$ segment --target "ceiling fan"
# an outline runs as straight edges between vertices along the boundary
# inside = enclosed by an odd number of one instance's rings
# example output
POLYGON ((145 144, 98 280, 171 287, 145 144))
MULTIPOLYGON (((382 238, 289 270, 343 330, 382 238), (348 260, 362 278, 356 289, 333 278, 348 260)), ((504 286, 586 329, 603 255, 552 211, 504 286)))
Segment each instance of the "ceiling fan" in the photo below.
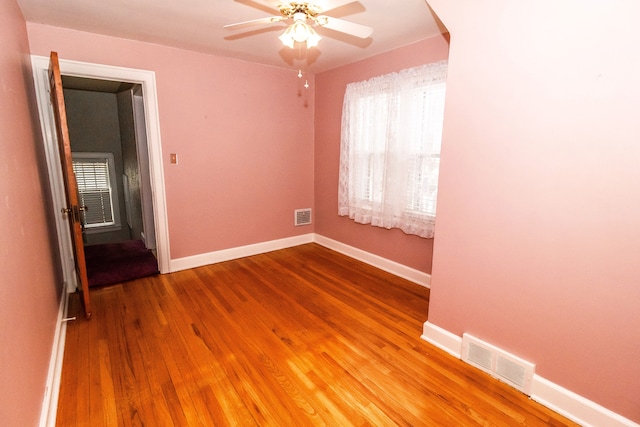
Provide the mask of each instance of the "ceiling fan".
POLYGON ((336 18, 325 14, 349 4, 358 4, 358 1, 338 4, 327 10, 324 10, 314 2, 305 2, 295 1, 283 2, 277 5, 265 0, 252 0, 252 2, 266 7, 275 12, 279 12, 281 15, 262 18, 227 25, 223 28, 235 30, 252 26, 269 25, 276 23, 286 23, 289 27, 278 37, 284 45, 293 48, 296 43, 305 43, 307 48, 315 47, 321 38, 312 27, 321 27, 348 34, 360 38, 365 39, 371 36, 374 30, 370 27, 336 18))

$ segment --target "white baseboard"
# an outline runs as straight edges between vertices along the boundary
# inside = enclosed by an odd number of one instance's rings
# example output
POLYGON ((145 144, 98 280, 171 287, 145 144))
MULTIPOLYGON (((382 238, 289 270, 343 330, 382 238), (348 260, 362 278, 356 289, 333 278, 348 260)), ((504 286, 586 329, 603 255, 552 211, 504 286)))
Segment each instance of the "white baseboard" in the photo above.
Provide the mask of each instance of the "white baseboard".
POLYGON ((462 338, 442 328, 427 321, 423 326, 423 333, 421 338, 426 341, 451 355, 456 358, 460 359, 461 357, 462 338))
POLYGON ((314 236, 314 242, 340 253, 363 262, 420 285, 429 288, 431 276, 428 274, 376 255, 323 236, 316 234, 314 236))
MULTIPOLYGON (((170 272, 174 272, 273 251, 314 242, 331 249, 426 287, 430 286, 430 275, 381 257, 322 236, 312 233, 217 251, 193 256, 170 260, 169 264, 170 272)), ((55 425, 66 332, 66 323, 63 319, 67 316, 68 293, 65 292, 60 305, 43 404, 39 427, 51 427, 55 425)))
POLYGON ((175 272, 259 254, 314 242, 341 253, 423 286, 430 287, 430 275, 395 262, 359 249, 317 234, 310 233, 303 235, 232 248, 176 259, 170 260, 170 271, 175 272))
POLYGON ((538 375, 534 375, 533 381, 531 398, 541 404, 561 414, 582 426, 589 427, 597 427, 601 426, 616 427, 640 427, 640 425, 602 406, 556 384, 538 375))
MULTIPOLYGON (((426 287, 430 287, 430 275, 367 252, 317 234, 310 233, 303 235, 228 249, 177 259, 170 261, 170 271, 173 272, 202 266, 314 242, 408 280, 426 287)), ((640 427, 640 425, 538 375, 534 375, 531 398, 536 401, 583 426, 640 427)), ((66 324, 64 320, 67 314, 68 293, 61 298, 45 393, 39 427, 51 427, 55 425, 66 333, 66 324)), ((427 321, 423 327, 422 339, 459 359, 461 355, 462 338, 438 326, 427 321)))
MULTIPOLYGON (((640 425, 620 415, 550 381, 534 373, 532 384, 531 395, 532 399, 575 422, 584 427, 597 427, 601 426, 614 427, 640 427, 640 425)), ((462 338, 428 321, 424 323, 422 339, 459 359, 461 355, 462 338)))
POLYGON ((65 346, 66 336, 66 323, 65 319, 67 315, 69 293, 66 290, 66 284, 62 288, 63 293, 59 306, 58 315, 52 348, 51 355, 40 417, 39 427, 54 427, 56 423, 56 419, 60 385, 65 346))
POLYGON ((245 257, 287 248, 313 242, 314 238, 312 233, 308 234, 254 244, 217 251, 181 258, 170 260, 170 272, 174 272, 203 266, 245 257))

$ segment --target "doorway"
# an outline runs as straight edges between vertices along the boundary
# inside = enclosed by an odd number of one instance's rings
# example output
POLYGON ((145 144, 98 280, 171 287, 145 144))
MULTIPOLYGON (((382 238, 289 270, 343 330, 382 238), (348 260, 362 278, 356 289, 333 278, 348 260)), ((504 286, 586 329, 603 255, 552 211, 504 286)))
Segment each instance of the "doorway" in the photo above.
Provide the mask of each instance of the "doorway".
POLYGON ((141 239, 150 250, 156 249, 148 158, 141 84, 73 77, 62 75, 62 79, 72 155, 79 171, 76 177, 86 179, 85 204, 93 204, 85 214, 85 245, 92 245, 141 239), (97 184, 105 187, 100 191, 92 188, 97 184), (98 174, 100 178, 110 179, 95 179, 98 174))
POLYGON ((62 81, 73 166, 78 187, 80 204, 84 209, 81 215, 86 264, 89 286, 99 286, 117 283, 150 275, 159 272, 154 254, 156 248, 147 145, 144 118, 144 105, 141 85, 125 82, 82 78, 62 75, 62 81))
MULTIPOLYGON (((148 144, 146 152, 139 156, 147 159, 150 191, 147 191, 147 197, 151 199, 151 208, 146 210, 147 214, 152 216, 151 226, 143 232, 147 241, 151 238, 150 234, 155 234, 154 238, 159 269, 161 273, 171 272, 170 265, 167 219, 157 103, 157 98, 154 73, 149 71, 78 62, 60 59, 61 74, 71 80, 77 78, 95 80, 93 84, 114 82, 123 87, 127 86, 135 107, 136 103, 144 107, 144 130, 148 144)), ((56 227, 60 253, 60 259, 65 287, 68 292, 74 292, 77 286, 72 248, 66 222, 62 215, 57 215, 66 204, 61 174, 59 166, 60 162, 55 137, 55 125, 49 98, 48 75, 48 57, 32 56, 32 66, 39 112, 42 127, 43 139, 56 227)))

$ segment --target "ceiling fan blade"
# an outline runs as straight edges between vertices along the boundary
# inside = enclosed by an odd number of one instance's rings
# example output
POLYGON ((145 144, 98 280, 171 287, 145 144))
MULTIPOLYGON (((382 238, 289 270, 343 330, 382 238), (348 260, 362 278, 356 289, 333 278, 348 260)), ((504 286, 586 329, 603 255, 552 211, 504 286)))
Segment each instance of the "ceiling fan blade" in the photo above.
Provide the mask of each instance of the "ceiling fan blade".
POLYGON ((316 22, 322 27, 345 33, 364 39, 370 37, 373 32, 373 28, 340 19, 323 15, 316 17, 316 22))
POLYGON ((247 5, 267 12, 268 13, 275 13, 279 12, 278 7, 277 8, 279 2, 276 0, 235 0, 235 2, 247 5))
POLYGON ((320 6, 323 14, 327 14, 336 17, 344 16, 357 13, 363 12, 366 10, 362 4, 358 1, 354 1, 346 0, 326 2, 326 4, 318 4, 318 0, 314 2, 320 6))
POLYGON ((232 24, 224 25, 223 28, 233 30, 247 27, 252 26, 269 24, 282 21, 284 17, 278 16, 272 16, 274 17, 269 17, 256 19, 232 24))

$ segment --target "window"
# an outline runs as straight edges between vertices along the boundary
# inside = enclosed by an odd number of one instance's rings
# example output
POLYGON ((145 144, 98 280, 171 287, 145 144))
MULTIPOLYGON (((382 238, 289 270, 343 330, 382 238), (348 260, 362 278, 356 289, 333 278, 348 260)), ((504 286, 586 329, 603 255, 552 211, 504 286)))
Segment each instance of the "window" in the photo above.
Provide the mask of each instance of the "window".
POLYGON ((87 233, 110 231, 120 229, 120 220, 114 164, 114 158, 112 153, 86 153, 74 152, 72 163, 78 187, 79 204, 87 207, 82 218, 84 228, 87 233))
POLYGON ((387 228, 399 228, 407 233, 427 237, 433 237, 434 231, 446 83, 447 61, 442 61, 347 85, 343 107, 340 162, 339 215, 348 216, 357 222, 387 228))

